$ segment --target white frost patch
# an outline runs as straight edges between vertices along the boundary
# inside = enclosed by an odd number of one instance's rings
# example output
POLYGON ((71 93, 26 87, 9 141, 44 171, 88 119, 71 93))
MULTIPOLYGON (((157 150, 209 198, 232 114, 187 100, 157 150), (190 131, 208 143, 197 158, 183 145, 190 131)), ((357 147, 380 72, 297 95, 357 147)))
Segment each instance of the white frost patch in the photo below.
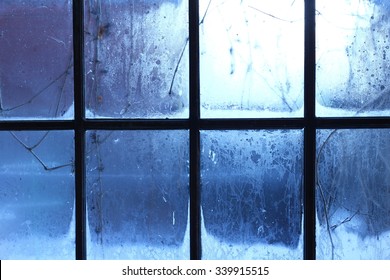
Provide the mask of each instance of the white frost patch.
MULTIPOLYGON (((75 239, 74 230, 75 222, 74 215, 67 235, 55 238, 33 235, 15 240, 1 240, 0 253, 0 259, 75 259, 75 239)), ((234 245, 223 242, 208 234, 202 221, 202 247, 204 259, 302 259, 303 246, 302 235, 297 248, 293 249, 280 245, 271 245, 259 243, 255 245, 235 244, 234 245)), ((88 242, 88 255, 89 259, 160 259, 189 259, 189 223, 187 227, 183 244, 178 247, 150 246, 142 244, 121 244, 103 247, 88 242)), ((339 227, 331 233, 335 247, 333 254, 335 259, 390 259, 390 231, 383 233, 379 236, 362 239, 355 234, 350 232, 344 227, 339 227)), ((317 233, 319 238, 317 242, 317 259, 332 259, 332 247, 329 241, 329 235, 325 226, 320 227, 317 221, 317 233)), ((0 220, 10 218, 9 214, 0 211, 0 220)), ((89 230, 87 226, 87 240, 90 240, 89 230)))
POLYGON ((297 115, 303 104, 303 26, 303 1, 284 0, 280 1, 265 1, 245 0, 241 1, 203 0, 200 4, 200 16, 201 20, 200 33, 201 100, 203 117, 272 117, 297 115))

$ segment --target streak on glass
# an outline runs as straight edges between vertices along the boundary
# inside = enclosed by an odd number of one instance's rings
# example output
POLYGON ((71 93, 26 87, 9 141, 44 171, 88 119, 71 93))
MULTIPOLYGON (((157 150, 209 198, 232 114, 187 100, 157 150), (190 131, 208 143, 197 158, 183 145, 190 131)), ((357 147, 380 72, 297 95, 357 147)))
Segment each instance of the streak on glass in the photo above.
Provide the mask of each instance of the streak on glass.
POLYGON ((74 155, 73 132, 69 131, 20 131, 16 132, 4 131, 0 133, 0 259, 74 259, 75 254, 74 191, 73 159, 74 155))
POLYGON ((336 1, 320 0, 316 2, 317 12, 316 20, 317 68, 316 74, 317 80, 316 96, 317 100, 317 116, 331 117, 336 116, 355 116, 359 115, 378 116, 388 116, 390 111, 390 83, 390 73, 389 69, 390 63, 390 40, 389 36, 390 24, 389 14, 390 10, 389 1, 385 0, 348 0, 336 1))
POLYGON ((72 2, 67 0, 55 1, 51 0, 33 1, 17 1, 2 0, 0 7, 0 120, 14 118, 50 119, 55 118, 66 119, 73 118, 73 56, 72 33, 72 2))
POLYGON ((189 195, 189 147, 188 130, 175 131, 88 131, 87 136, 87 202, 88 224, 88 259, 189 259, 188 211, 189 195))
POLYGON ((261 130, 257 131, 201 131, 201 186, 202 208, 202 255, 204 259, 302 259, 302 199, 301 195, 302 179, 303 135, 302 130, 261 130))
POLYGON ((188 118, 188 1, 158 0, 116 0, 112 1, 104 0, 85 1, 85 64, 86 100, 87 117, 92 118, 188 118))
POLYGON ((216 118, 221 117, 284 117, 303 116, 303 76, 304 12, 302 0, 261 1, 251 0, 234 1, 214 0, 200 0, 200 61, 201 111, 202 117, 216 118))
POLYGON ((390 259, 390 253, 390 160, 390 129, 364 129, 358 130, 344 129, 342 130, 319 130, 317 134, 317 168, 316 173, 317 177, 316 194, 318 223, 317 228, 317 259, 390 259))

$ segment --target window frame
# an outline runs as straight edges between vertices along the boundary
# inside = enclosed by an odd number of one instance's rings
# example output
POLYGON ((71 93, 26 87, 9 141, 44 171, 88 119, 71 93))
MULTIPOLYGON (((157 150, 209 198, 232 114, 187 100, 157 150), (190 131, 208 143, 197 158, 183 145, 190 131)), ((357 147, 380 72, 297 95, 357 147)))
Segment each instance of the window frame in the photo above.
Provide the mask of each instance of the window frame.
POLYGON ((390 128, 390 117, 342 117, 320 118, 315 115, 316 48, 316 40, 315 19, 316 15, 315 0, 304 0, 304 7, 304 116, 300 118, 284 118, 202 119, 200 115, 199 32, 199 0, 182 0, 189 2, 189 119, 89 119, 85 118, 84 83, 84 1, 73 1, 73 41, 74 63, 74 120, 0 120, 0 131, 15 130, 70 130, 74 132, 75 162, 75 210, 76 216, 75 227, 75 259, 80 260, 87 259, 86 224, 86 204, 85 135, 87 130, 160 130, 181 129, 189 131, 190 145, 190 260, 196 260, 201 259, 201 202, 200 179, 200 130, 209 130, 304 129, 303 214, 303 259, 310 260, 316 259, 316 216, 315 195, 316 183, 315 179, 316 147, 316 130, 321 129, 332 129, 351 128, 355 129, 374 128, 390 128))

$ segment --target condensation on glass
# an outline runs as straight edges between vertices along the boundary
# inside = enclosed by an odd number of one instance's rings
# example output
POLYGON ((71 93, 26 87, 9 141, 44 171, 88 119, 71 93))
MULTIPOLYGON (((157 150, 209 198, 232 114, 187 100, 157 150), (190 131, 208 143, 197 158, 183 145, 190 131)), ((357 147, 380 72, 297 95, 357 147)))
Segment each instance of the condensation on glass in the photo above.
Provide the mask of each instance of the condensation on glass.
POLYGON ((155 131, 138 131, 88 131, 86 156, 87 182, 88 252, 88 259, 189 259, 188 207, 189 199, 189 142, 187 130, 155 131))
POLYGON ((319 130, 317 134, 316 197, 318 223, 317 228, 317 259, 390 259, 390 164, 390 129, 362 129, 358 130, 344 129, 342 130, 319 130))
POLYGON ((72 2, 65 0, 58 1, 48 0, 36 1, 2 0, 0 7, 0 119, 18 118, 47 119, 57 118, 64 119, 73 118, 73 56, 72 33, 72 2))
POLYGON ((378 116, 389 116, 390 108, 389 82, 390 78, 390 37, 390 20, 389 15, 390 9, 389 0, 347 0, 339 1, 317 0, 316 5, 317 12, 316 21, 316 45, 317 65, 316 76, 317 80, 316 89, 317 108, 316 112, 317 116, 355 116, 359 115, 378 116))
POLYGON ((112 1, 102 0, 85 1, 85 66, 86 100, 87 117, 92 118, 188 118, 188 1, 176 0, 116 0, 112 1))
POLYGON ((234 131, 201 131, 201 178, 202 232, 202 255, 204 259, 301 259, 303 255, 302 250, 302 188, 303 168, 302 164, 303 150, 303 130, 280 130, 234 131))
POLYGON ((303 88, 304 12, 302 0, 261 1, 251 0, 234 1, 214 0, 200 0, 200 75, 201 97, 201 116, 213 118, 220 117, 294 117, 303 115, 303 88))
POLYGON ((15 132, 3 130, 0 134, 0 259, 74 259, 75 254, 74 189, 73 159, 74 155, 73 132, 69 131, 21 131, 15 132))

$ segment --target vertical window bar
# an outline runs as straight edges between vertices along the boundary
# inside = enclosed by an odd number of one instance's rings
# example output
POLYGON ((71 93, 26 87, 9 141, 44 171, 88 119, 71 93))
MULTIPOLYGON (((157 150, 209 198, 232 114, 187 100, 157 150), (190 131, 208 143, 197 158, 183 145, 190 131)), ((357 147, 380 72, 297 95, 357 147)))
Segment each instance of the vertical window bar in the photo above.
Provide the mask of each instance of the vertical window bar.
POLYGON ((201 205, 200 190, 200 137, 199 129, 191 125, 190 130, 190 260, 201 260, 201 222, 200 209, 201 205))
POLYGON ((199 5, 198 0, 189 0, 189 65, 190 101, 189 105, 190 111, 189 121, 190 125, 190 258, 193 260, 197 260, 201 259, 201 231, 200 224, 201 219, 200 214, 201 201, 200 194, 200 134, 199 130, 200 114, 200 98, 199 63, 199 5))
POLYGON ((83 24, 83 1, 73 1, 73 35, 74 57, 74 105, 75 151, 75 159, 74 163, 75 177, 75 219, 76 233, 75 237, 76 251, 76 259, 81 260, 86 259, 86 225, 85 180, 85 164, 84 166, 85 138, 84 121, 85 117, 84 106, 84 90, 83 45, 84 41, 83 40, 84 31, 83 24))
POLYGON ((304 145, 304 229, 304 259, 310 260, 315 259, 316 255, 315 230, 315 165, 316 129, 315 104, 315 0, 305 0, 305 42, 304 46, 305 50, 304 63, 304 114, 305 122, 304 145))

